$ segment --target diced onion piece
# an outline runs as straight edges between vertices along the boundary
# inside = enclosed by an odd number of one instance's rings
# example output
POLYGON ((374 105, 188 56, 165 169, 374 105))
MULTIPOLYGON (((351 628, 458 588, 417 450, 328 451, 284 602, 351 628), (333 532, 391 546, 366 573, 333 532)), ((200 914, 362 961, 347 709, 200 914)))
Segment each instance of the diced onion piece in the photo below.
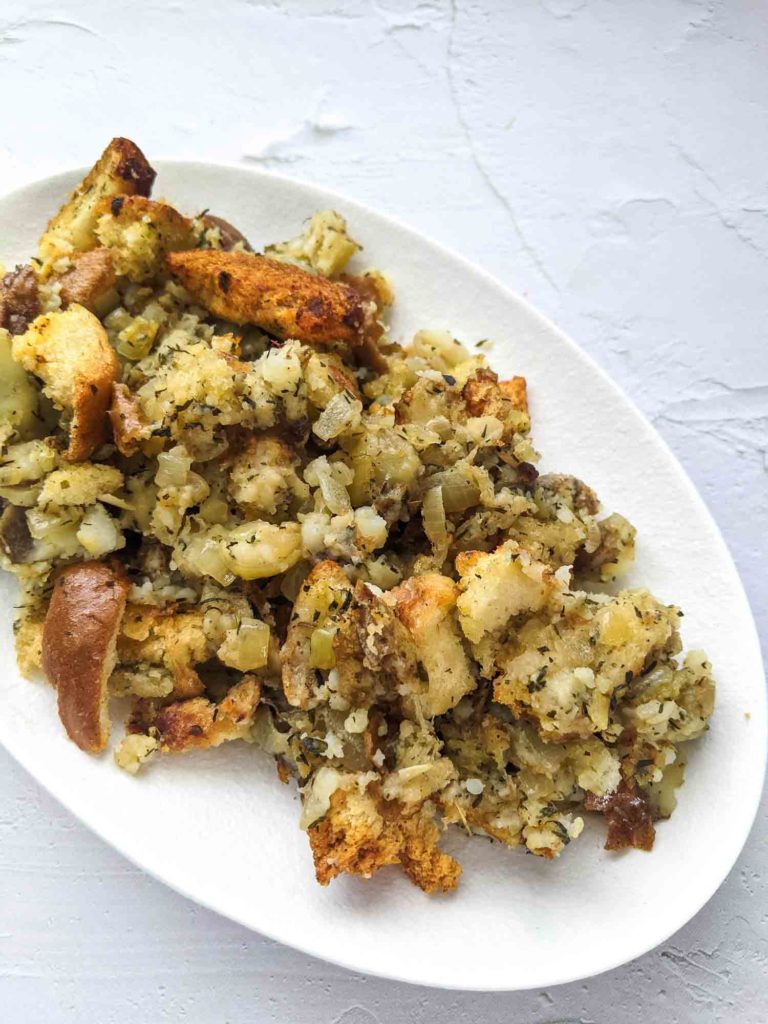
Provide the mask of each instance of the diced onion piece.
POLYGON ((242 620, 237 628, 227 630, 224 640, 217 653, 219 658, 224 664, 243 672, 251 671, 262 667, 267 664, 270 638, 270 630, 267 624, 259 620, 246 618, 242 620))
POLYGON ((348 492, 345 485, 340 481, 339 476, 348 476, 342 471, 347 469, 340 464, 330 464, 325 456, 321 456, 307 466, 304 475, 306 481, 312 486, 319 486, 324 503, 330 512, 336 515, 343 515, 352 510, 348 492))
POLYGON ((310 644, 309 667, 328 671, 336 666, 336 662, 333 643, 336 629, 322 627, 314 629, 310 638, 310 644))
POLYGON ((434 549, 438 549, 447 542, 448 537, 442 491, 442 486, 436 486, 427 491, 422 504, 422 513, 425 532, 434 549))
POLYGON ((313 426, 313 432, 320 440, 328 441, 359 426, 362 412, 362 404, 359 400, 351 398, 346 392, 341 392, 332 398, 313 426))
POLYGON ((460 512, 474 506, 478 503, 480 496, 477 484, 464 473, 460 467, 455 467, 441 475, 443 505, 446 512, 451 513, 460 512))
POLYGON ((235 575, 231 569, 222 546, 223 531, 212 530, 208 533, 192 537, 187 543, 183 552, 176 552, 174 557, 182 571, 188 571, 198 575, 209 576, 223 586, 228 586, 234 581, 235 575))
POLYGON ((0 486, 4 487, 30 483, 40 479, 53 470, 56 463, 56 451, 45 441, 31 441, 12 445, 5 451, 0 459, 0 486))
POLYGON ((192 460, 184 446, 179 445, 166 452, 162 452, 157 456, 158 468, 155 478, 156 485, 162 489, 183 486, 186 482, 192 464, 192 460))

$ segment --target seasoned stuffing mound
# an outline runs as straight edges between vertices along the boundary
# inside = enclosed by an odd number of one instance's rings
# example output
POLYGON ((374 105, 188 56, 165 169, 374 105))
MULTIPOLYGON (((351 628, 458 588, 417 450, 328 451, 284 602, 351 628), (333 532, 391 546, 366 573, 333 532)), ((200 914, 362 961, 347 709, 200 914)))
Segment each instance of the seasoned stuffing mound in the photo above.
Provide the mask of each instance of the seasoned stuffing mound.
POLYGON ((240 230, 208 211, 182 213, 150 196, 155 173, 134 143, 116 138, 43 233, 38 255, 0 281, 0 563, 20 580, 15 646, 24 676, 43 669, 56 688, 62 724, 75 744, 94 755, 109 743, 111 697, 130 700, 126 730, 114 753, 118 766, 135 775, 146 761, 241 740, 276 760, 278 778, 297 780, 317 879, 324 886, 342 872, 367 878, 384 866, 398 866, 424 892, 447 892, 457 885, 461 867, 438 846, 449 823, 550 860, 582 832, 584 811, 605 816, 608 850, 653 847, 655 822, 671 815, 684 773, 680 745, 706 732, 715 701, 711 668, 702 651, 681 655, 680 612, 643 589, 612 586, 634 560, 635 530, 619 513, 602 517, 596 493, 573 475, 537 472, 525 377, 498 378, 478 345, 470 348, 445 331, 421 331, 403 346, 389 336, 385 315, 395 296, 382 273, 356 268, 360 250, 338 212, 321 211, 293 238, 256 253, 240 230))

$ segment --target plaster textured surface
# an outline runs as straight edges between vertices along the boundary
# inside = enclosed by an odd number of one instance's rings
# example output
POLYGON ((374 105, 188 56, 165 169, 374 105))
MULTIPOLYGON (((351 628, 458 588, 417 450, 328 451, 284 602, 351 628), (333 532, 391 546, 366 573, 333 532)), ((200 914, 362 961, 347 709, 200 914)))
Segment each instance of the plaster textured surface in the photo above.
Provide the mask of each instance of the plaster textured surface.
MULTIPOLYGON (((0 186, 2 191, 65 166, 87 163, 113 134, 132 135, 150 155, 243 161, 328 186, 387 211, 462 253, 531 299, 599 361, 650 417, 699 487, 726 537, 747 588, 766 649, 768 641, 768 584, 764 553, 768 529, 768 196, 764 156, 768 148, 768 9, 749 0, 421 0, 147 0, 125 5, 114 0, 5 0, 0 11, 0 186)), ((727 881, 705 909, 666 945, 622 969, 582 983, 516 995, 442 993, 356 976, 268 942, 189 903, 142 874, 83 828, 0 751, 0 1005, 8 1022, 239 1021, 353 1024, 414 1022, 636 1024, 662 1016, 670 1024, 765 1024, 768 1004, 768 830, 765 802, 746 849, 727 881)))

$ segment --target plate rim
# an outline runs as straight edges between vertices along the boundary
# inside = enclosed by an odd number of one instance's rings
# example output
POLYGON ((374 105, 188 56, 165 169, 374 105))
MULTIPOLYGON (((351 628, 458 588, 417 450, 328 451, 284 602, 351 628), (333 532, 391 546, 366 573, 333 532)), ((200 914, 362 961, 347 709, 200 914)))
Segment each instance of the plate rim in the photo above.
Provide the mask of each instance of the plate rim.
MULTIPOLYGON (((237 913, 222 910, 145 863, 143 856, 115 844, 101 825, 84 809, 74 810, 55 782, 43 782, 25 753, 0 735, 0 742, 17 763, 69 812, 117 853, 156 880, 196 904, 255 933, 318 960, 350 971, 399 983, 453 991, 478 992, 511 992, 553 987, 599 976, 633 961, 667 942, 702 910, 730 874, 749 839, 757 817, 768 760, 768 696, 765 689, 765 667, 759 635, 751 604, 727 543, 706 502, 663 436, 617 381, 568 335, 525 297, 501 281, 483 267, 416 228, 377 207, 308 180, 233 161, 191 159, 180 157, 159 157, 151 162, 160 176, 165 168, 187 169, 192 173, 214 169, 237 173, 305 189, 373 217, 414 238, 503 294, 505 299, 523 308, 526 314, 553 335, 623 400, 657 445, 713 533, 743 607, 743 622, 757 657, 756 666, 761 674, 759 712, 760 738, 760 771, 754 774, 751 814, 745 814, 737 843, 732 844, 727 868, 717 883, 708 885, 685 912, 686 918, 649 946, 643 939, 630 956, 624 954, 589 973, 561 971, 555 980, 534 979, 521 985, 454 984, 357 966, 346 958, 312 948, 269 929, 258 927, 237 913)), ((64 193, 88 172, 89 166, 62 166, 43 176, 0 191, 0 203, 61 178, 64 193)))

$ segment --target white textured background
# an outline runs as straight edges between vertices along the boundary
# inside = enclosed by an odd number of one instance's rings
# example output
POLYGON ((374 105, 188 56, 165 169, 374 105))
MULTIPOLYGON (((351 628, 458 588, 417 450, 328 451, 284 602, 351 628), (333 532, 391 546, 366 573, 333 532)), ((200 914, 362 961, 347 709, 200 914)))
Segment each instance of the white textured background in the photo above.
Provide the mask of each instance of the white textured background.
MULTIPOLYGON (((533 300, 609 370, 657 425, 705 496, 730 545, 768 645, 768 328, 768 2, 756 0, 219 0, 2 0, 0 10, 0 186, 3 190, 67 165, 89 163, 113 134, 131 135, 149 155, 242 160, 327 186, 379 207, 460 251, 533 300)), ((518 995, 466 995, 413 988, 357 976, 296 954, 203 911, 141 874, 85 830, 0 751, 0 1018, 10 1024, 255 1021, 259 1024, 541 1023, 565 1019, 583 1024, 702 1023, 765 1024, 768 1017, 768 831, 764 808, 740 862, 710 905, 664 947, 618 971, 584 983, 518 995)))

